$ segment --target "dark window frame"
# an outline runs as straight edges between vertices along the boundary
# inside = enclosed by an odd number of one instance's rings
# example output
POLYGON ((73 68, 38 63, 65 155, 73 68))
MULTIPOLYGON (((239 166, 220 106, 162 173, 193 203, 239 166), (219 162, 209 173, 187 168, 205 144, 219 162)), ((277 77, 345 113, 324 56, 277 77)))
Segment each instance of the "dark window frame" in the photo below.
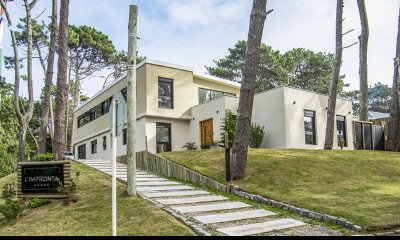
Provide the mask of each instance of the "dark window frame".
POLYGON ((86 144, 81 144, 83 145, 79 145, 78 148, 78 159, 86 159, 86 144), (83 154, 84 154, 84 156, 80 155, 83 154))
POLYGON ((172 79, 162 77, 158 77, 158 87, 157 85, 158 93, 158 107, 162 109, 174 109, 174 80, 172 79), (164 83, 171 84, 171 97, 170 95, 171 101, 171 107, 168 107, 160 106, 160 90, 159 92, 160 87, 160 83, 164 83))
POLYGON ((122 133, 123 141, 123 145, 127 145, 127 128, 123 129, 123 135, 122 133))
POLYGON ((318 145, 317 142, 316 120, 316 112, 314 111, 308 110, 304 110, 304 115, 303 122, 304 120, 305 140, 305 144, 307 145, 311 145, 315 146, 318 145), (307 140, 307 136, 311 135, 307 133, 306 129, 305 118, 311 118, 312 128, 312 143, 308 143, 307 140))
POLYGON ((125 88, 121 90, 121 92, 126 102, 127 100, 127 88, 125 88))
POLYGON ((111 105, 112 99, 112 97, 109 98, 103 102, 97 105, 88 111, 81 115, 77 118, 78 126, 78 128, 80 128, 91 122, 92 122, 106 114, 109 113, 109 109, 111 105))
POLYGON ((103 151, 106 151, 107 149, 107 137, 105 136, 103 136, 103 151))
MULTIPOLYGON (((344 131, 343 133, 344 145, 342 146, 347 147, 348 147, 348 143, 347 138, 348 134, 347 133, 347 120, 346 116, 338 115, 336 117, 336 127, 337 131, 339 131, 338 126, 339 128, 339 122, 343 122, 344 124, 344 131), (339 120, 339 118, 343 118, 343 120, 339 120)), ((339 133, 337 136, 338 145, 340 148, 339 137, 339 133)))
POLYGON ((226 96, 237 97, 237 95, 233 93, 226 92, 215 90, 203 88, 199 87, 198 92, 199 104, 201 104, 212 101, 219 98, 226 96), (200 91, 204 90, 203 91, 206 90, 205 91, 209 92, 206 94, 210 97, 208 99, 206 95, 206 100, 203 102, 200 101, 200 91), (213 93, 222 93, 222 96, 216 97, 213 98, 213 93))
POLYGON ((91 142, 91 154, 97 154, 97 139, 92 141, 91 142))
POLYGON ((167 123, 157 122, 156 125, 156 150, 158 153, 158 148, 157 148, 159 144, 162 145, 166 145, 167 149, 166 153, 167 152, 171 152, 172 150, 172 125, 171 123, 167 123), (168 130, 168 134, 169 142, 167 144, 163 142, 158 142, 157 139, 157 128, 162 128, 160 127, 169 129, 168 130))

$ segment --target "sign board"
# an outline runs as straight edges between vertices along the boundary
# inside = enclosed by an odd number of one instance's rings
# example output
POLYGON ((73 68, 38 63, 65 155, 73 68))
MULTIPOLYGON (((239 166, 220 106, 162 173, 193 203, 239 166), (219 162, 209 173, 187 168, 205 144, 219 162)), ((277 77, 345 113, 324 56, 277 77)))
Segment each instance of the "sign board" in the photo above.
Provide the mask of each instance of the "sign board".
POLYGON ((21 191, 24 195, 24 193, 58 193, 57 189, 59 185, 58 178, 62 184, 63 182, 63 165, 50 164, 48 165, 40 165, 26 166, 22 166, 22 182, 21 191))
MULTIPOLYGON (((116 136, 121 136, 122 134, 123 124, 124 126, 126 116, 125 112, 126 107, 126 103, 125 99, 120 91, 118 91, 113 97, 112 101, 117 101, 116 118, 117 119, 116 124, 116 136)), ((109 117, 110 116, 109 122, 110 130, 113 126, 112 125, 113 120, 112 119, 113 104, 111 104, 109 117)))
POLYGON ((58 193, 57 189, 59 185, 58 178, 65 187, 71 184, 71 161, 55 161, 53 162, 24 162, 18 164, 18 197, 23 198, 64 198, 67 197, 60 194, 62 193, 58 193))

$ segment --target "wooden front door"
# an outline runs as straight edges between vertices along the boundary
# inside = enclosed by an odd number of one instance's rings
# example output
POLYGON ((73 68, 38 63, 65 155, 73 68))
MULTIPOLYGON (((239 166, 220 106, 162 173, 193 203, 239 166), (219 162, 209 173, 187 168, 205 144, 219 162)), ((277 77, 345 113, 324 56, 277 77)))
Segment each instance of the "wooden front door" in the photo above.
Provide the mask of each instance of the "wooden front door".
POLYGON ((200 130, 201 140, 201 144, 203 144, 206 142, 213 142, 213 119, 208 119, 210 120, 207 120, 200 122, 200 130))

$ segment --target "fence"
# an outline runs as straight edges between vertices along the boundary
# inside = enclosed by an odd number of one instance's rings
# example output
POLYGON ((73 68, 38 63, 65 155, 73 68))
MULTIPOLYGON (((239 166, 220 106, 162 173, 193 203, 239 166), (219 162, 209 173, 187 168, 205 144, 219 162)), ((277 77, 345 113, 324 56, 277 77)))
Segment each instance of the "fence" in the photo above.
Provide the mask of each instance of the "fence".
POLYGON ((163 176, 168 177, 172 177, 182 181, 189 182, 204 187, 223 192, 227 192, 227 188, 226 186, 198 173, 187 168, 179 164, 173 162, 154 154, 145 151, 136 153, 137 168, 146 171, 150 172, 154 174, 163 176))

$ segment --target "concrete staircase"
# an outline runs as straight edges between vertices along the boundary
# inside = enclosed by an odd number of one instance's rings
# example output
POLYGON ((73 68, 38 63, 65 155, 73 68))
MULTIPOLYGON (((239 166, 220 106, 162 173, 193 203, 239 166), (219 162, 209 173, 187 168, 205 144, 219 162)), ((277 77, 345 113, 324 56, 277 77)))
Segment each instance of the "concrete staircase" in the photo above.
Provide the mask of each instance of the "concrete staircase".
MULTIPOLYGON (((305 223, 294 219, 280 218, 276 213, 257 208, 242 202, 234 202, 223 196, 219 195, 213 195, 206 191, 196 189, 192 187, 157 176, 145 172, 137 171, 137 190, 139 194, 156 202, 192 220, 201 224, 206 228, 212 230, 220 235, 235 236, 243 236, 256 235, 268 233, 278 230, 282 230, 294 228, 306 225, 305 223)), ((112 175, 111 161, 89 160, 80 160, 78 161, 107 174, 112 175)), ((126 182, 126 166, 122 164, 117 164, 117 178, 121 181, 126 182)))

